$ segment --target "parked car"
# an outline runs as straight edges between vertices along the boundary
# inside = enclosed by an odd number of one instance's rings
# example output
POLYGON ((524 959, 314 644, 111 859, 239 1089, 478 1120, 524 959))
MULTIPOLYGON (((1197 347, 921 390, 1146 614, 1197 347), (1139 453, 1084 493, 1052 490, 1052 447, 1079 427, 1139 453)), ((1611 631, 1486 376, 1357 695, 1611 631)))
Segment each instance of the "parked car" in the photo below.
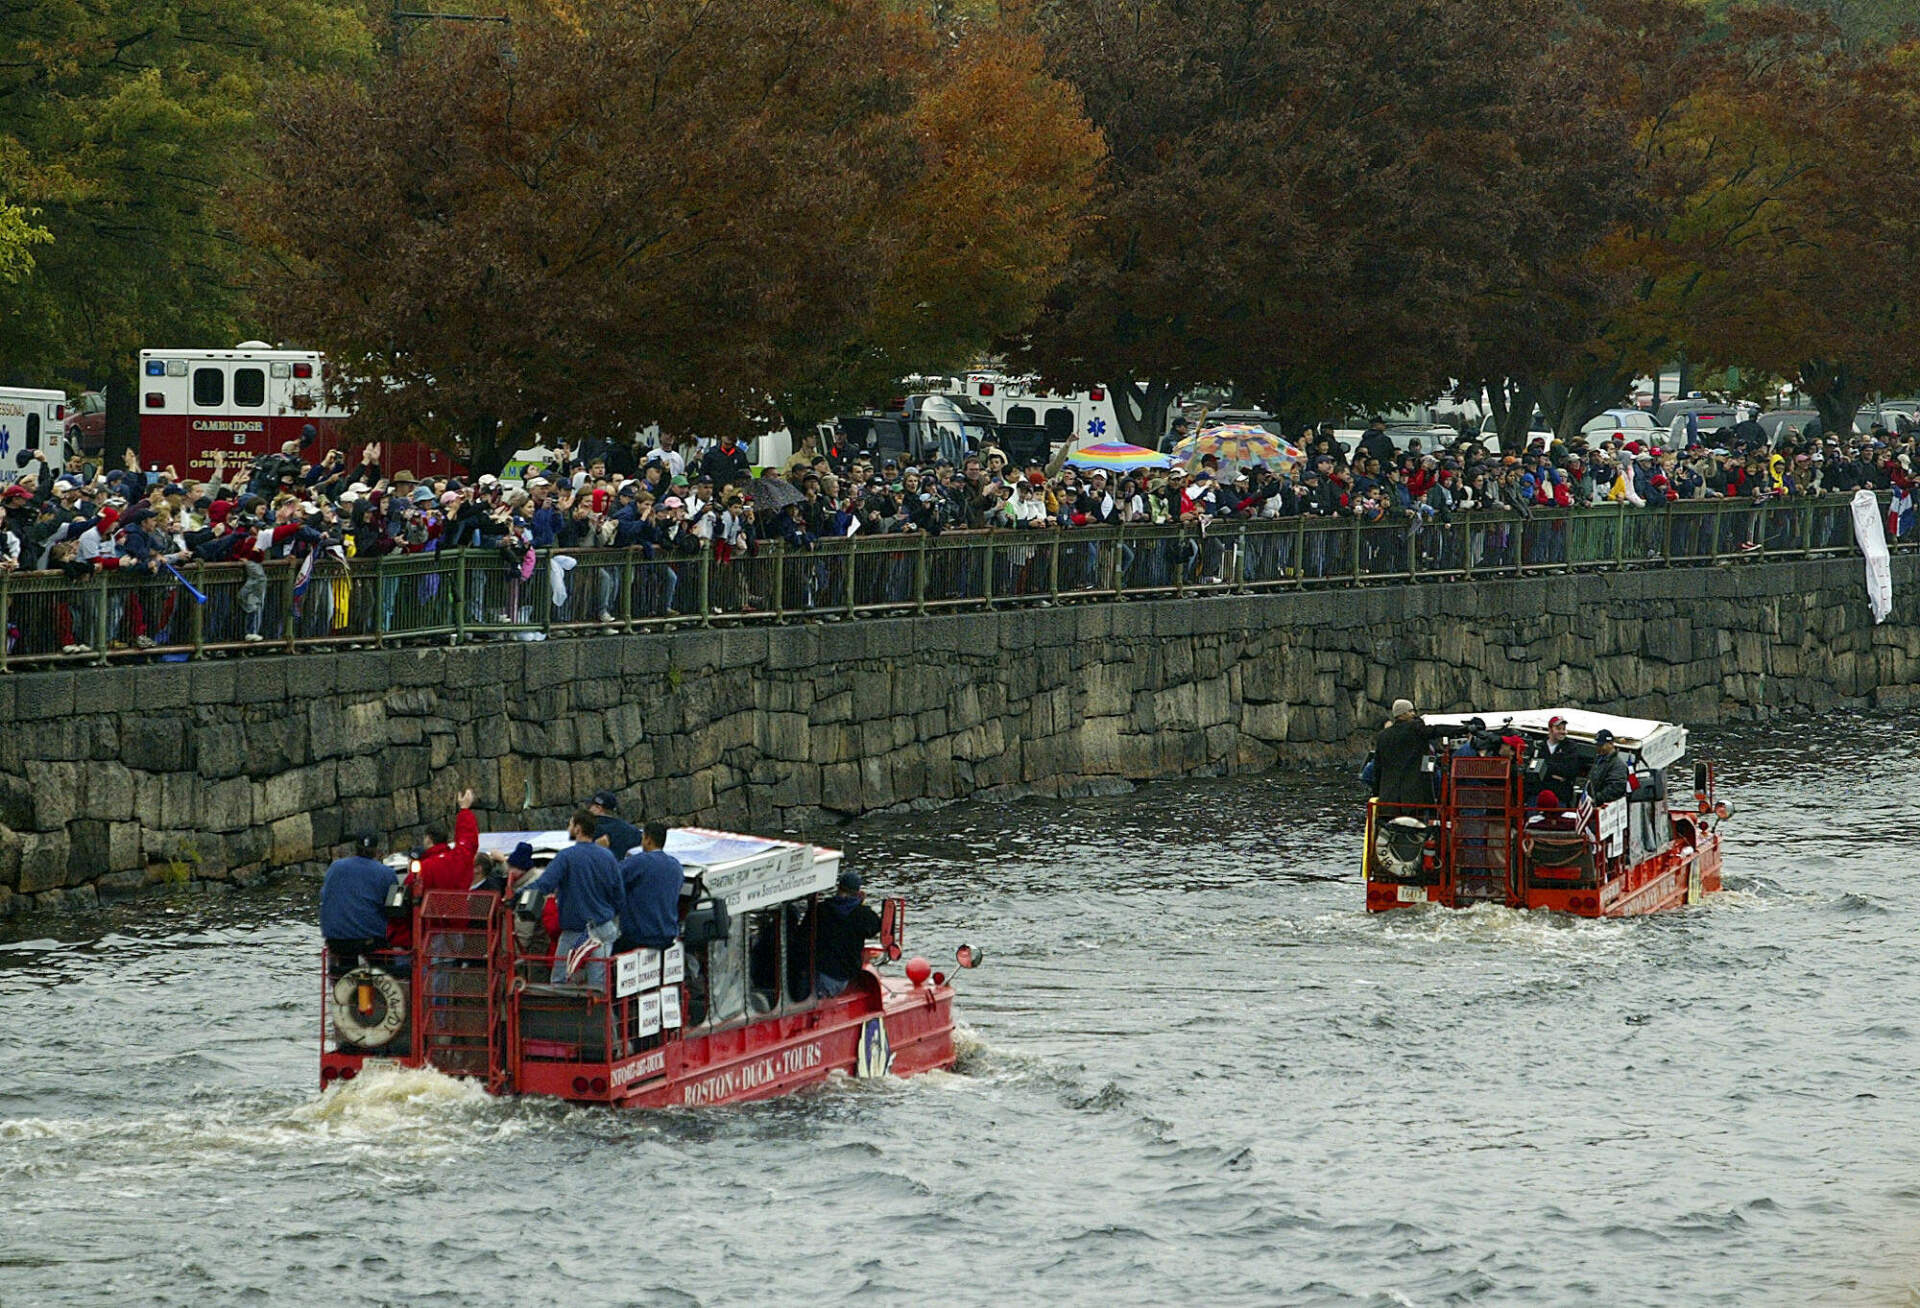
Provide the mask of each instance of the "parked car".
MULTIPOLYGON (((1543 414, 1536 409, 1530 416, 1528 427, 1528 438, 1539 437, 1551 440, 1553 433, 1543 414)), ((1499 435, 1497 418, 1489 412, 1481 421, 1478 428, 1479 435, 1484 443, 1495 441, 1499 435)))
POLYGON ((69 406, 65 423, 65 430, 68 446, 85 455, 97 456, 104 447, 106 420, 106 397, 100 391, 85 391, 69 406))
POLYGON ((1616 434, 1628 442, 1639 442, 1655 445, 1665 445, 1668 441, 1670 429, 1659 424, 1652 413, 1638 408, 1617 408, 1606 411, 1584 423, 1580 433, 1591 441, 1610 441, 1616 434))

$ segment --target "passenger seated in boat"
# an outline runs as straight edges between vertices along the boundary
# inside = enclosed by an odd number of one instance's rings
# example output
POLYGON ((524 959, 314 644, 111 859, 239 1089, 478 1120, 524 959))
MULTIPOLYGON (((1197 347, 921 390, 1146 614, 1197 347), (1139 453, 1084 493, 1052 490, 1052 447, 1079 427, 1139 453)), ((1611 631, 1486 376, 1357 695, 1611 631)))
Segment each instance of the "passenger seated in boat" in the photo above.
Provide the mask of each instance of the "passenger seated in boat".
POLYGON ((1558 795, 1551 789, 1541 790, 1535 798, 1535 808, 1540 810, 1529 815, 1526 822, 1527 828, 1532 831, 1572 831, 1578 829, 1578 815, 1574 811, 1565 809, 1558 795))
POLYGON ((485 893, 506 894, 533 869, 533 851, 530 843, 521 841, 510 853, 503 855, 498 852, 482 853, 476 857, 473 889, 485 893))
POLYGON ((1587 778, 1586 793, 1596 807, 1626 797, 1630 788, 1629 771, 1625 760, 1618 752, 1613 733, 1603 727, 1595 734, 1596 756, 1587 778))
POLYGON ((624 893, 619 914, 622 933, 614 952, 643 948, 663 950, 671 946, 680 934, 679 907, 686 874, 679 860, 664 850, 668 829, 664 823, 652 822, 646 824, 639 837, 640 850, 629 854, 619 868, 624 893))
POLYGON ((833 997, 845 991, 861 967, 865 940, 879 936, 881 925, 879 915, 865 905, 860 876, 852 870, 844 870, 839 875, 836 895, 818 903, 813 911, 813 935, 817 943, 817 977, 815 995, 821 998, 833 997))
MULTIPOLYGON (((1557 796, 1571 796, 1579 793, 1581 764, 1578 745, 1567 737, 1567 720, 1556 715, 1549 720, 1547 739, 1536 752, 1535 761, 1538 769, 1532 774, 1541 793, 1549 789, 1557 796)), ((1544 806, 1536 796, 1535 805, 1544 806)))
POLYGON ((338 977, 372 954, 388 949, 387 902, 398 881, 395 871, 379 861, 381 840, 371 831, 355 838, 354 853, 331 862, 324 875, 320 901, 320 926, 328 953, 330 975, 338 977))

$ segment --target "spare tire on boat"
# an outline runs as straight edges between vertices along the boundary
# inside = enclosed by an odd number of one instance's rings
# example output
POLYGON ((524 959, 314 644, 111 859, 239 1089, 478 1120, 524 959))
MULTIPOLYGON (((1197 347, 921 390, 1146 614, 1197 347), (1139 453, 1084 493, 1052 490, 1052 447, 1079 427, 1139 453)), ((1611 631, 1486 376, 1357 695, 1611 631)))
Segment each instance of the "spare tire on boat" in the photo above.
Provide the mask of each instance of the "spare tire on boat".
POLYGON ((406 986, 383 969, 362 965, 349 971, 334 982, 332 1014, 336 1032, 341 1041, 365 1048, 379 1048, 389 1043, 405 1024, 407 1015, 406 986))
POLYGON ((1405 880, 1418 878, 1423 870, 1424 853, 1428 839, 1429 825, 1417 818, 1403 816, 1392 819, 1376 828, 1375 859, 1380 871, 1388 877, 1405 880))

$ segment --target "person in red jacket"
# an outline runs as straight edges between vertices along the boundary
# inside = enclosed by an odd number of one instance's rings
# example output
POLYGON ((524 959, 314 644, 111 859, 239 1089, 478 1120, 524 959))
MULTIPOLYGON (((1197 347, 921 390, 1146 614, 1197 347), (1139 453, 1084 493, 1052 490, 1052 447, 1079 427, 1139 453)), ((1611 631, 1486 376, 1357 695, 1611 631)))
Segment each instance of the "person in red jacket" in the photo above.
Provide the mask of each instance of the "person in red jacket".
POLYGON ((469 786, 459 794, 452 841, 448 840, 444 823, 430 824, 427 830, 428 848, 418 859, 418 870, 409 877, 409 889, 416 899, 432 891, 466 891, 472 888, 479 835, 477 819, 470 809, 476 796, 469 786))

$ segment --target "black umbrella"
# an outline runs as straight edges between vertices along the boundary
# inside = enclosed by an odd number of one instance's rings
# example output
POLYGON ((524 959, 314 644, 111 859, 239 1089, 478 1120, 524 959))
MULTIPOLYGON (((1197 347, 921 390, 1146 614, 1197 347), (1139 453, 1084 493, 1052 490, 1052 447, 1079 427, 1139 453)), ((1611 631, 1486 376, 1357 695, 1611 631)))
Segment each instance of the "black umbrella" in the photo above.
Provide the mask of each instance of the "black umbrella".
POLYGON ((780 513, 791 504, 804 502, 805 496, 798 488, 783 478, 775 479, 762 476, 750 482, 750 492, 757 512, 763 516, 780 513))

